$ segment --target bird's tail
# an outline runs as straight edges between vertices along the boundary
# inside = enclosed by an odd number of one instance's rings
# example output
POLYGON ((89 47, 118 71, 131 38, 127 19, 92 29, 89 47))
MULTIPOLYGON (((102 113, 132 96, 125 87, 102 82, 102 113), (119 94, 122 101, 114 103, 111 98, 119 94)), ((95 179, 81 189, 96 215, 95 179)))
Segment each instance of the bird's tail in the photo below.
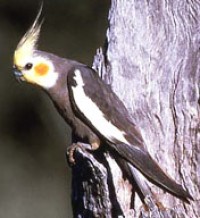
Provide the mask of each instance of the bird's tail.
POLYGON ((125 144, 118 144, 114 146, 118 153, 125 159, 135 167, 146 177, 153 183, 186 202, 189 203, 189 199, 193 200, 192 196, 190 195, 188 191, 184 190, 182 186, 178 184, 172 179, 167 175, 164 172, 152 158, 149 154, 148 152, 138 149, 133 146, 130 149, 130 146, 125 144))

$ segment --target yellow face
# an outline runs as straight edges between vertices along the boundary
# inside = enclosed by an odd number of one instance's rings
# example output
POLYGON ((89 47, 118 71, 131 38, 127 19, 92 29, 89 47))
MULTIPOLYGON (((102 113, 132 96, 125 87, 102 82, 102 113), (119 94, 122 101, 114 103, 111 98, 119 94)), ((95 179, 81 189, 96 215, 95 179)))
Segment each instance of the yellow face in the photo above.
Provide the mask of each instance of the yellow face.
POLYGON ((43 88, 47 89, 53 87, 56 83, 58 77, 58 73, 54 71, 54 69, 53 65, 50 60, 40 56, 27 56, 23 55, 17 56, 16 52, 15 54, 14 59, 14 67, 15 75, 18 79, 34 84, 41 86, 43 88))
POLYGON ((19 43, 15 51, 14 56, 14 72, 16 77, 21 80, 24 81, 41 86, 45 89, 49 89, 55 85, 58 77, 58 73, 56 72, 55 72, 53 64, 47 57, 43 57, 41 51, 40 53, 36 52, 37 43, 39 38, 42 22, 39 23, 39 19, 42 9, 42 7, 41 7, 35 20, 31 27, 22 38, 19 43))

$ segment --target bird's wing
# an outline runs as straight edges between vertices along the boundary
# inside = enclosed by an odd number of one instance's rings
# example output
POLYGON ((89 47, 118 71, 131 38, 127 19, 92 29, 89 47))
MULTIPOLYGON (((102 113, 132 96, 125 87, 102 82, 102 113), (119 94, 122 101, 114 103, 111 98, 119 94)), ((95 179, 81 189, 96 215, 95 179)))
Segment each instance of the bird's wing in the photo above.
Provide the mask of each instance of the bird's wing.
POLYGON ((143 147, 143 140, 141 135, 136 126, 134 125, 129 117, 129 113, 123 104, 109 86, 104 83, 99 77, 91 68, 83 66, 78 66, 77 68, 71 71, 68 75, 68 86, 70 97, 71 102, 74 109, 78 114, 94 131, 94 127, 98 133, 110 142, 115 143, 121 143, 132 144, 139 147, 137 148, 143 147))
POLYGON ((153 182, 177 196, 187 201, 187 198, 192 198, 189 193, 184 190, 181 185, 177 184, 175 181, 168 177, 158 165, 151 157, 145 148, 142 137, 136 126, 134 125, 129 117, 128 112, 124 105, 115 94, 99 77, 91 68, 81 65, 72 70, 68 75, 68 89, 72 106, 76 115, 94 131, 99 135, 101 135, 121 156, 132 164, 153 182))

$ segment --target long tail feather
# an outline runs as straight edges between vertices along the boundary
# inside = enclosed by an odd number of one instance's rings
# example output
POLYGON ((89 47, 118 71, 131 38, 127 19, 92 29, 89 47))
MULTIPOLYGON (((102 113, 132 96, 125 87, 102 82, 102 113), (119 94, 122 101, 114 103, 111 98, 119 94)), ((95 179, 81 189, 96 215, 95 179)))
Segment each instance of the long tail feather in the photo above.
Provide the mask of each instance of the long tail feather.
POLYGON ((192 196, 190 195, 188 191, 184 190, 182 186, 178 184, 172 179, 164 173, 164 172, 146 151, 142 151, 138 149, 136 149, 133 145, 130 149, 130 146, 125 144, 118 144, 114 146, 117 151, 120 155, 134 166, 145 176, 153 183, 179 198, 183 200, 188 203, 190 203, 188 199, 193 200, 192 196))

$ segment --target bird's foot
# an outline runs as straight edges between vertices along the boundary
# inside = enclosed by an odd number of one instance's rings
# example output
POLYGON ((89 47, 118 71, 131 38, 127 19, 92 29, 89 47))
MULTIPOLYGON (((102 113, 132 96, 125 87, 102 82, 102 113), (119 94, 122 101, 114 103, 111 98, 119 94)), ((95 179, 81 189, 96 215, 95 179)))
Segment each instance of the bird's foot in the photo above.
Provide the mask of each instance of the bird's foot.
POLYGON ((82 147, 81 144, 75 143, 74 143, 67 148, 67 153, 66 153, 68 164, 71 166, 75 165, 75 162, 74 153, 77 148, 81 148, 82 147))
POLYGON ((96 145, 93 145, 82 143, 74 143, 70 145, 67 149, 67 153, 66 153, 68 164, 71 166, 75 165, 76 163, 74 156, 74 154, 77 149, 88 150, 95 150, 97 149, 98 148, 94 149, 94 147, 92 147, 96 145))
POLYGON ((100 143, 95 141, 91 143, 91 148, 93 151, 98 149, 100 147, 100 143))

